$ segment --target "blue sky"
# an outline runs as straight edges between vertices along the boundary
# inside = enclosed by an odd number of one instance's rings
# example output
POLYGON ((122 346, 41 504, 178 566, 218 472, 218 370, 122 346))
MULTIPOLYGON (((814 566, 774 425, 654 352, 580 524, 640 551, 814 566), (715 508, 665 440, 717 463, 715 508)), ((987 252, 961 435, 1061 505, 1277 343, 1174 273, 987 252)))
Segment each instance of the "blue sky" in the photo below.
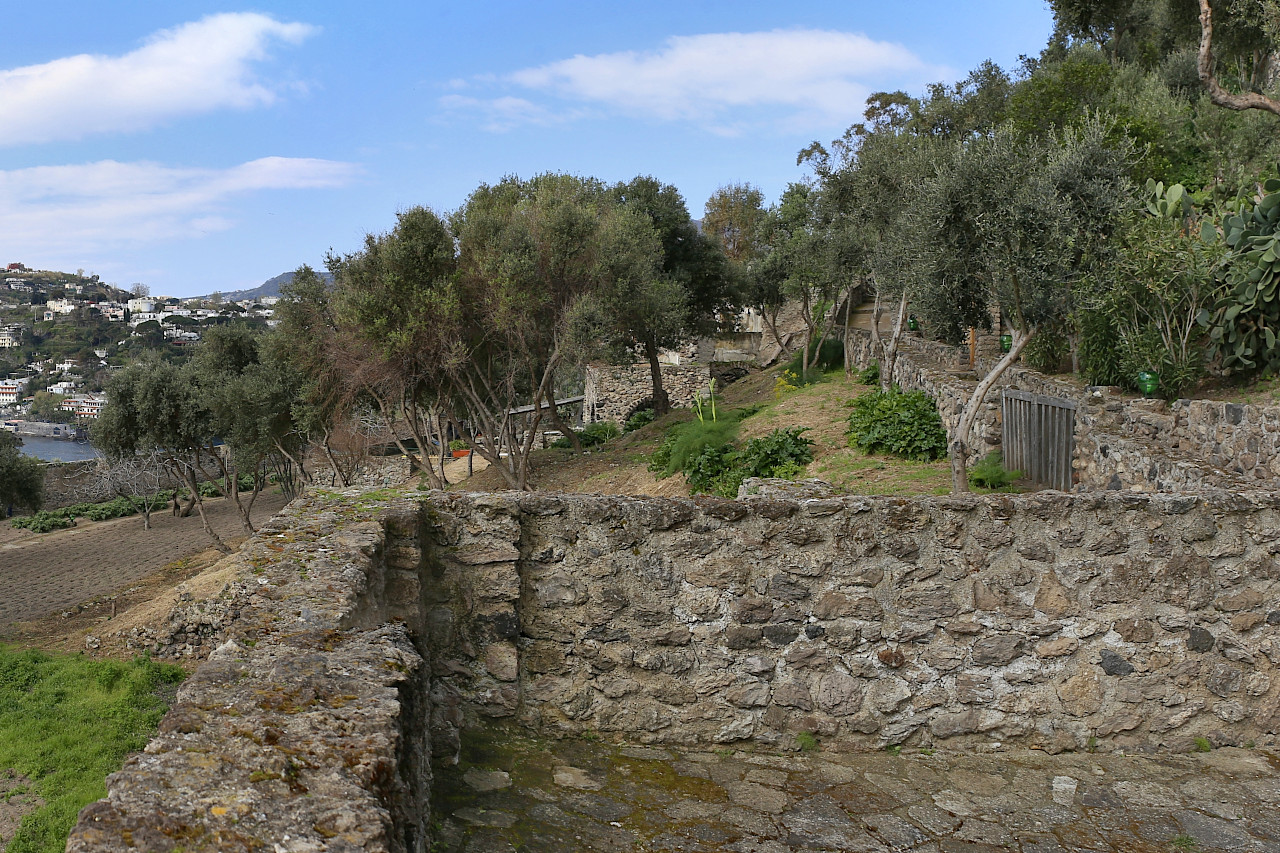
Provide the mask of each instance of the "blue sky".
POLYGON ((319 266, 326 250, 352 251, 366 232, 388 230, 397 211, 422 203, 443 212, 459 207, 478 183, 554 170, 592 176, 613 182, 648 173, 680 189, 695 219, 717 186, 751 181, 771 200, 804 172, 794 164, 797 151, 814 139, 831 140, 859 117, 869 91, 902 88, 917 94, 931 80, 953 81, 988 57, 1006 67, 1041 49, 1051 28, 1051 12, 1038 0, 975 2, 698 2, 306 2, 267 2, 254 6, 140 0, 128 3, 44 0, 6 8, 6 38, 0 54, 0 260, 46 269, 87 270, 124 287, 143 281, 156 293, 180 296, 250 287, 304 262, 319 266))

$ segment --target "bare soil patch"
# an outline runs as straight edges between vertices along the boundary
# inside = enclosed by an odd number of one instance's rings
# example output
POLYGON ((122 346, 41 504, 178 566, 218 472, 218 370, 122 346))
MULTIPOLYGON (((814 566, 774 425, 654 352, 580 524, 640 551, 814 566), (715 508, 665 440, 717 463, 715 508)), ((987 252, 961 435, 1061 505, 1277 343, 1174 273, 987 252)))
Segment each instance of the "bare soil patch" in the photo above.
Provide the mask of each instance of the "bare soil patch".
POLYGON ((12 769, 0 770, 0 849, 3 849, 14 836, 24 816, 38 810, 45 802, 35 793, 29 780, 12 769))
MULTIPOLYGON (((0 638, 9 642, 55 650, 85 650, 91 653, 130 656, 124 648, 114 648, 103 636, 150 620, 163 621, 178 593, 176 585, 189 582, 223 556, 211 548, 197 516, 183 519, 156 513, 150 531, 143 531, 140 516, 95 523, 81 520, 76 528, 0 541, 0 580, 7 593, 0 600, 0 638), (84 638, 90 634, 104 641, 99 649, 87 649, 84 638)), ((227 499, 206 501, 206 511, 215 530, 233 548, 245 539, 235 506, 227 499)), ((255 525, 267 520, 286 504, 283 494, 260 495, 252 515, 255 525)), ((201 579, 200 590, 215 594, 225 580, 201 579)))

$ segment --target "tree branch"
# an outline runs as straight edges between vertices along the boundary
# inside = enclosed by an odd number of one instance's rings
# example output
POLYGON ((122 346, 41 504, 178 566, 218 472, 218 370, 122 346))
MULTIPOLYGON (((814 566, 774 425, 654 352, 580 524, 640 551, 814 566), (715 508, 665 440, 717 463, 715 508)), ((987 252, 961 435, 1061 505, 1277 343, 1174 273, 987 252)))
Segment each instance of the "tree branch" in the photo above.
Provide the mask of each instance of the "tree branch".
POLYGON ((1280 116, 1280 102, 1257 92, 1231 93, 1222 87, 1213 72, 1213 59, 1211 49, 1213 31, 1212 12, 1209 0, 1199 0, 1201 37, 1198 56, 1198 75, 1212 102, 1217 105, 1230 109, 1240 111, 1251 109, 1259 109, 1280 116))

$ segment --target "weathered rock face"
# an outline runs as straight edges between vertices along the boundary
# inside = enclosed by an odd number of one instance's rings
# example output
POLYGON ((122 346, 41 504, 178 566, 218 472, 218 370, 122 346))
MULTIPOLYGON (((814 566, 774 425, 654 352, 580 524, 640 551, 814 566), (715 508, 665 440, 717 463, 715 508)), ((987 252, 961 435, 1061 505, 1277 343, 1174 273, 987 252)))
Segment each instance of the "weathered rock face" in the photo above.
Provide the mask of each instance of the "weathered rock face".
MULTIPOLYGON (((1280 589, 1280 499, 1271 495, 1046 494, 911 500, 862 498, 673 500, 543 495, 433 495, 424 556, 441 594, 427 620, 453 630, 433 638, 434 670, 460 704, 454 719, 507 715, 550 730, 609 732, 653 743, 789 742, 798 731, 812 731, 860 747, 902 742, 1014 741, 1055 751, 1107 737, 1105 746, 1179 749, 1198 735, 1222 742, 1271 741, 1280 726, 1280 696, 1272 692, 1272 671, 1280 658, 1280 631, 1266 619, 1280 589), (518 689, 509 688, 511 648, 517 657, 518 689), (497 646, 505 671, 484 664, 497 646), (466 554, 493 553, 493 561, 477 566, 466 554)), ((456 741, 456 721, 432 734, 439 751, 456 741)))
POLYGON ((68 851, 368 850, 425 851, 430 817, 421 807, 430 791, 430 675, 410 636, 421 631, 416 536, 419 525, 416 503, 365 499, 345 505, 314 497, 294 503, 229 560, 240 566, 240 578, 211 602, 183 602, 182 612, 236 613, 220 636, 206 635, 205 653, 217 646, 182 689, 152 742, 109 779, 109 797, 84 808, 68 842, 68 851))
POLYGON ((430 494, 418 499, 374 493, 297 501, 236 557, 241 575, 214 602, 186 602, 188 612, 236 613, 199 647, 217 649, 183 688, 153 743, 110 780, 108 798, 85 809, 67 848, 74 851, 269 849, 287 834, 298 849, 423 850, 431 755, 448 762, 457 755, 461 730, 485 718, 512 720, 548 733, 594 732, 635 741, 678 744, 793 743, 798 732, 819 734, 832 749, 903 743, 968 747, 1000 740, 1056 752, 1077 748, 1186 750, 1196 736, 1218 744, 1274 744, 1280 731, 1280 589, 1280 495, 1060 494, 921 499, 855 498, 680 500, 537 494, 430 494))

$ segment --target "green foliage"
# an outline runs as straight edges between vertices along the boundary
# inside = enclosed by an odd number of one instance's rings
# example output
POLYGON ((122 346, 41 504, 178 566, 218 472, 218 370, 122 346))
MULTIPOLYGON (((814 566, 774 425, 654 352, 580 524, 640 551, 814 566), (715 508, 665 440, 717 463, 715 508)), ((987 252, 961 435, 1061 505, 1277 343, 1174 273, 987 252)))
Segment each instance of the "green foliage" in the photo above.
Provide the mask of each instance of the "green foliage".
POLYGON ((629 433, 638 430, 651 423, 656 419, 656 411, 652 408, 642 408, 633 413, 626 421, 623 427, 623 433, 629 433))
POLYGON ((878 386, 880 382, 880 368, 878 362, 874 361, 869 366, 858 372, 857 377, 860 384, 868 386, 878 386))
POLYGON ((61 850, 81 808, 105 795, 105 777, 120 769, 127 755, 141 749, 153 734, 166 708, 157 688, 178 683, 184 675, 180 668, 139 659, 129 663, 93 660, 80 656, 47 654, 0 647, 0 764, 30 778, 36 793, 44 800, 44 806, 24 818, 7 848, 10 853, 50 853, 61 850))
POLYGON ((775 400, 781 400, 784 395, 798 390, 797 377, 795 373, 789 369, 785 369, 780 372, 775 381, 774 392, 775 400))
POLYGON ((1271 178, 1264 183, 1264 194, 1256 204, 1243 203, 1239 212, 1225 217, 1222 223, 1224 238, 1229 251, 1224 263, 1226 268, 1225 287, 1212 312, 1202 312, 1200 322, 1209 327, 1210 342, 1222 359, 1223 366, 1243 372, 1280 369, 1280 347, 1276 346, 1280 325, 1280 229, 1280 178, 1271 178))
POLYGON ((1196 737, 1194 740, 1194 749, 1196 752, 1205 753, 1211 752, 1213 748, 1211 743, 1206 737, 1196 737))
POLYGON ((1079 315, 1079 332, 1078 347, 1081 375, 1091 385, 1114 386, 1122 384, 1121 356, 1118 347, 1118 333, 1111 318, 1101 311, 1082 311, 1079 315))
MULTIPOLYGON (((598 421, 588 425, 582 430, 576 432, 581 444, 584 448, 598 446, 621 434, 617 424, 611 421, 598 421)), ((563 449, 571 448, 572 444, 567 436, 556 440, 551 446, 563 449)))
POLYGON ((800 750, 806 752, 811 752, 819 750, 819 741, 812 732, 803 731, 796 734, 795 741, 800 750))
POLYGON ((728 444, 708 448, 694 458, 685 473, 693 493, 708 493, 723 497, 736 497, 743 481, 749 477, 780 478, 793 478, 803 471, 804 466, 813 460, 812 441, 801 434, 808 429, 802 426, 773 430, 769 435, 749 440, 744 449, 738 450, 728 444))
POLYGON ((1045 373, 1058 373, 1063 360, 1070 352, 1069 340, 1061 324, 1045 324, 1038 329, 1036 334, 1023 350, 1022 358, 1032 368, 1045 373))
POLYGON ((736 436, 742 414, 729 412, 724 418, 714 421, 695 420, 675 425, 668 429, 661 444, 652 457, 649 469, 661 479, 689 469, 694 459, 710 448, 718 448, 731 443, 736 436))
POLYGON ((1021 476, 1021 471, 1009 471, 1004 468, 1001 452, 997 450, 988 454, 980 461, 971 467, 968 473, 969 481, 972 486, 993 490, 1005 490, 1021 476))
POLYGON ((733 443, 741 419, 755 413, 759 407, 735 410, 716 421, 692 421, 670 427, 659 448, 653 455, 649 468, 661 479, 678 472, 684 474, 693 492, 735 497, 743 480, 749 477, 795 477, 812 459, 812 441, 802 435, 808 428, 794 427, 775 430, 765 437, 749 440, 744 448, 738 450, 733 443))
POLYGON ((448 441, 448 448, 450 451, 465 450, 469 450, 470 446, 466 440, 459 438, 448 441))
POLYGON ((1155 328, 1148 327, 1138 332, 1123 335, 1118 343, 1120 378, 1119 384, 1132 390, 1136 389, 1137 375, 1144 371, 1156 372, 1160 378, 1158 394, 1169 400, 1177 399, 1190 389, 1195 387, 1204 375, 1205 365, 1202 351, 1197 349, 1183 357, 1170 349, 1155 328))
POLYGON ((1182 851, 1193 851, 1197 849, 1199 845, 1196 839, 1192 836, 1185 834, 1178 834, 1171 840, 1171 844, 1175 850, 1182 851))
POLYGON ((945 456, 947 451, 947 437, 933 400, 922 391, 903 392, 896 387, 888 392, 878 391, 861 395, 853 401, 847 433, 850 437, 850 444, 869 453, 885 453, 909 459, 931 461, 945 456))
MULTIPOLYGON (((15 518, 12 522, 12 526, 28 529, 36 533, 45 533, 58 529, 63 529, 75 526, 75 519, 80 516, 92 521, 102 521, 134 515, 141 510, 132 502, 122 496, 108 501, 96 503, 79 503, 52 510, 42 510, 30 516, 15 518)), ((154 511, 167 505, 173 496, 173 491, 161 491, 145 499, 150 511, 154 511)))
POLYGON ((22 442, 18 435, 0 429, 0 514, 4 513, 10 505, 37 510, 43 503, 44 469, 37 459, 23 455, 20 450, 22 442))
POLYGON ((818 346, 816 340, 809 343, 809 372, 803 375, 802 365, 803 353, 797 353, 786 365, 784 370, 789 371, 798 378, 797 386, 810 385, 820 380, 823 373, 843 367, 844 349, 843 341, 835 338, 827 338, 818 346))

